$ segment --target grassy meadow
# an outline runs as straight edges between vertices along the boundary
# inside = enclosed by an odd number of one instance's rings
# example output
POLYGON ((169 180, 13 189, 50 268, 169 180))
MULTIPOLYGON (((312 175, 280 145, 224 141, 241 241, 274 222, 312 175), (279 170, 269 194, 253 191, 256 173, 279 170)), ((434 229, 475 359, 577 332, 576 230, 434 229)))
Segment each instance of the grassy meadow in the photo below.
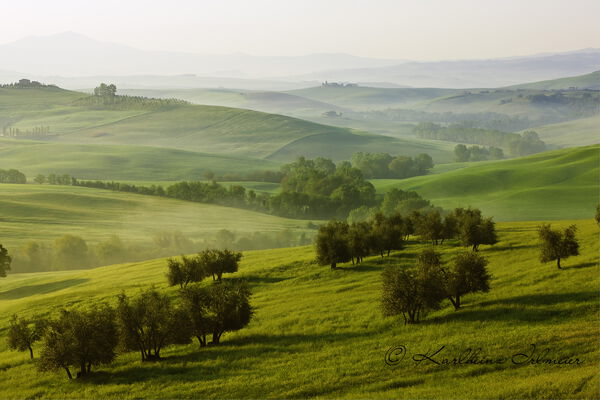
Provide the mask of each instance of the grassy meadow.
MULTIPOLYGON (((44 137, 44 141, 64 143, 139 146, 148 146, 248 158, 266 158, 290 161, 302 155, 312 158, 322 155, 319 146, 329 143, 328 155, 335 160, 344 160, 362 145, 369 144, 376 151, 387 151, 412 155, 420 153, 426 147, 419 143, 371 134, 342 127, 334 127, 287 116, 243 109, 217 106, 182 104, 172 104, 156 108, 148 108, 138 104, 124 104, 114 107, 85 104, 86 94, 54 88, 0 88, 0 123, 23 132, 42 126, 50 128, 50 136, 44 137), (297 146, 298 140, 313 146, 297 146), (30 98, 36 98, 30 104, 26 101, 30 98)), ((451 152, 434 144, 429 146, 436 152, 431 156, 439 162, 447 162, 451 157, 451 152)))
MULTIPOLYGON (((499 244, 482 247, 481 254, 489 258, 489 269, 493 275, 490 292, 465 296, 462 310, 454 311, 449 302, 414 325, 403 325, 401 318, 382 318, 379 306, 382 268, 389 264, 412 265, 417 252, 429 245, 410 242, 405 250, 395 252, 388 258, 371 257, 359 266, 344 264, 336 271, 313 263, 313 247, 245 252, 239 272, 225 279, 245 278, 251 285, 256 316, 247 328, 235 333, 225 333, 221 345, 200 349, 196 343, 165 348, 163 362, 141 363, 137 352, 121 354, 113 364, 97 368, 87 379, 68 381, 64 373, 38 373, 26 353, 8 352, 3 337, 7 332, 0 329, 0 398, 308 398, 478 398, 528 399, 549 398, 592 399, 600 397, 598 364, 600 360, 598 322, 599 281, 598 258, 598 226, 591 219, 553 222, 555 228, 577 223, 582 255, 564 260, 564 271, 557 270, 555 264, 538 263, 536 222, 498 223, 499 244), (581 365, 511 364, 446 366, 411 362, 408 357, 392 368, 383 361, 387 350, 393 346, 406 345, 409 355, 428 352, 446 345, 446 357, 454 357, 468 348, 481 347, 483 355, 496 358, 530 351, 532 342, 540 349, 550 348, 549 356, 580 358, 581 365)), ((0 326, 5 327, 12 312, 26 315, 51 313, 64 306, 77 307, 100 301, 114 303, 121 290, 131 294, 152 285, 176 295, 177 290, 166 288, 166 260, 162 259, 76 271, 10 275, 0 281, 0 326)), ((444 262, 463 249, 452 242, 436 247, 442 251, 444 262)))
POLYGON ((18 169, 32 178, 39 173, 46 175, 50 173, 71 175, 81 179, 116 180, 142 180, 153 181, 202 180, 204 172, 211 171, 218 174, 273 170, 278 170, 281 164, 275 161, 237 156, 221 155, 174 149, 145 146, 116 145, 77 144, 31 141, 16 141, 8 139, 0 140, 0 167, 5 169, 14 168, 18 169))
POLYGON ((395 187, 405 190, 413 190, 436 205, 446 208, 451 208, 470 205, 479 208, 486 214, 494 216, 496 220, 505 221, 557 219, 591 218, 599 201, 600 173, 600 147, 597 145, 584 147, 546 152, 522 158, 499 161, 480 162, 474 165, 429 175, 400 180, 373 180, 377 190, 382 193, 395 187))
POLYGON ((590 117, 584 118, 553 124, 545 125, 534 128, 542 140, 548 143, 561 146, 569 147, 575 144, 580 145, 588 145, 600 142, 600 115, 590 117))
POLYGON ((307 221, 286 219, 278 217, 236 208, 190 202, 167 198, 134 194, 82 187, 46 185, 21 185, 1 184, 0 189, 0 218, 2 229, 2 244, 6 246, 20 245, 29 240, 44 241, 51 241, 65 234, 73 234, 92 242, 105 240, 114 233, 128 241, 151 243, 153 233, 179 231, 191 239, 196 240, 213 234, 221 229, 227 229, 239 233, 270 232, 288 229, 305 232, 307 221))

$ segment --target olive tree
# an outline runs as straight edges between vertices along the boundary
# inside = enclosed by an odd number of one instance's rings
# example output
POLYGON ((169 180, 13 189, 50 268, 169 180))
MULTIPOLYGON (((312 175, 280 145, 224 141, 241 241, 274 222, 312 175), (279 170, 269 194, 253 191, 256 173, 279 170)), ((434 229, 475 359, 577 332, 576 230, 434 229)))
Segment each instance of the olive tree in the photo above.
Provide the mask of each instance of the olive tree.
POLYGON ((543 224, 538 228, 538 232, 540 241, 540 261, 544 263, 556 260, 558 269, 562 269, 561 264, 561 259, 567 258, 579 254, 579 244, 575 236, 577 229, 575 225, 571 225, 562 231, 556 230, 552 230, 550 224, 543 224))
POLYGON ((248 324, 253 314, 253 309, 249 302, 251 293, 246 283, 242 281, 237 282, 224 282, 206 286, 193 285, 181 291, 185 312, 192 324, 192 333, 198 340, 201 347, 208 345, 206 336, 212 333, 212 345, 219 344, 224 332, 240 330, 248 324))
POLYGON ((71 367, 78 368, 77 377, 83 377, 89 374, 93 365, 107 364, 113 361, 116 356, 116 347, 118 343, 118 333, 114 310, 104 303, 88 310, 62 310, 58 318, 49 322, 43 338, 43 345, 37 367, 42 371, 49 371, 59 369, 64 369, 69 379, 72 379, 71 367))
POLYGON ((418 255, 415 269, 395 266, 389 266, 384 269, 382 276, 383 280, 382 295, 382 312, 386 316, 402 315, 405 324, 417 323, 428 311, 437 309, 445 295, 440 267, 440 256, 432 250, 425 250, 418 255))
POLYGON ((480 245, 485 244, 492 245, 497 243, 497 235, 495 229, 495 224, 492 218, 483 218, 480 209, 468 209, 458 208, 453 211, 453 217, 456 218, 458 236, 463 246, 472 247, 472 251, 478 251, 480 245))
POLYGON ((123 349, 140 351, 142 361, 155 361, 160 359, 160 352, 164 346, 172 344, 185 344, 190 342, 191 330, 189 319, 183 310, 175 307, 168 296, 159 292, 154 287, 141 292, 137 297, 131 299, 125 294, 118 295, 117 320, 120 332, 121 344, 123 349))
POLYGON ((318 264, 323 265, 330 265, 331 269, 335 269, 338 263, 347 262, 351 260, 352 252, 350 248, 348 239, 349 225, 345 222, 333 220, 320 227, 316 237, 315 244, 318 264))
POLYGON ((445 285, 448 298, 456 309, 459 309, 461 305, 461 297, 467 294, 481 291, 485 292, 489 291, 489 282, 491 277, 486 268, 488 261, 482 256, 473 252, 465 252, 457 254, 450 268, 444 271, 445 285))
POLYGON ((33 344, 41 339, 47 325, 47 321, 41 318, 37 318, 33 320, 18 318, 17 315, 13 315, 9 323, 7 338, 8 347, 13 350, 22 351, 29 351, 30 357, 32 360, 34 357, 33 348, 33 344))
POLYGON ((181 255, 181 261, 171 258, 167 259, 167 264, 168 270, 167 275, 167 279, 170 286, 178 285, 182 288, 186 287, 189 283, 201 281, 210 275, 207 265, 201 260, 200 256, 194 257, 188 257, 181 255))
POLYGON ((5 248, 0 244, 0 277, 6 277, 7 273, 7 271, 10 271, 10 267, 12 259, 8 254, 8 250, 5 248))

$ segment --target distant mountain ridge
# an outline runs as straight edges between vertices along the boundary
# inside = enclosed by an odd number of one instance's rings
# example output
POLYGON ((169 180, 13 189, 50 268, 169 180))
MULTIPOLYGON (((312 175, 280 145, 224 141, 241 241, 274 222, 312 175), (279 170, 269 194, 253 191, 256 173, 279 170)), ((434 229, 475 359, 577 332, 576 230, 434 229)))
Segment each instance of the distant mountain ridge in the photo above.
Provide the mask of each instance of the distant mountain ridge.
POLYGON ((338 53, 313 54, 292 57, 256 56, 246 54, 208 55, 192 53, 142 50, 127 46, 94 40, 76 33, 67 32, 55 35, 25 38, 12 43, 0 45, 3 72, 0 72, 0 81, 6 82, 21 76, 54 83, 67 88, 89 87, 101 80, 117 81, 117 86, 133 88, 178 88, 223 87, 253 90, 287 90, 310 87, 321 81, 368 82, 381 82, 383 87, 398 87, 479 88, 499 87, 584 74, 600 69, 600 49, 591 48, 559 53, 491 59, 419 62, 395 59, 377 59, 338 53))

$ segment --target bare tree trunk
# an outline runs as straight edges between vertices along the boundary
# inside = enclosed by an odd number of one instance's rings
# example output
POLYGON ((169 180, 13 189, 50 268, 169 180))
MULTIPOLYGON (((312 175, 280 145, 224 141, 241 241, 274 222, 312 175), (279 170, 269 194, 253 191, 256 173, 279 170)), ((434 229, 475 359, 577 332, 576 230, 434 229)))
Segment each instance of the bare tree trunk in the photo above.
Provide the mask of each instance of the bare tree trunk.
POLYGON ((64 367, 65 370, 68 376, 68 380, 69 378, 71 381, 72 377, 71 373, 68 367, 64 367))
POLYGON ((33 359, 34 357, 33 350, 31 346, 28 346, 28 347, 30 354, 30 359, 33 359))
POLYGON ((562 269, 561 265, 560 264, 560 258, 557 258, 557 265, 558 269, 562 269))

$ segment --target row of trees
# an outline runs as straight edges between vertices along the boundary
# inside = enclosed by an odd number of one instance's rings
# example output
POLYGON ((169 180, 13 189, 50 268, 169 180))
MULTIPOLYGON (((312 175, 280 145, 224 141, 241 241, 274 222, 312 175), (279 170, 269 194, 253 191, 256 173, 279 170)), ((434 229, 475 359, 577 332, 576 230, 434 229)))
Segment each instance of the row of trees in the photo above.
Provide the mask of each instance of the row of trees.
POLYGON ((189 102, 183 100, 171 98, 167 99, 150 98, 139 96, 117 95, 117 87, 113 84, 108 84, 102 83, 93 90, 94 95, 83 97, 73 104, 91 108, 108 109, 146 109, 151 110, 166 109, 189 104, 189 102))
POLYGON ((487 148, 485 147, 480 147, 476 145, 470 146, 468 147, 463 144, 457 144, 454 149, 455 162, 469 162, 491 160, 499 160, 504 158, 504 154, 501 148, 491 146, 487 148))
POLYGON ((53 85, 51 85, 43 84, 37 81, 33 81, 29 79, 23 78, 24 79, 20 79, 18 82, 7 84, 0 84, 0 88, 16 88, 20 89, 27 88, 57 88, 57 86, 53 85))
POLYGON ((388 256, 392 250, 400 250, 404 247, 406 239, 411 235, 416 235, 422 240, 429 242, 433 245, 442 244, 445 239, 458 239, 463 246, 469 246, 474 252, 478 251, 480 244, 492 245, 497 243, 497 236, 492 218, 484 218, 479 209, 463 208, 457 208, 443 218, 437 209, 426 214, 415 212, 403 217, 400 213, 388 216, 378 212, 370 221, 351 223, 333 220, 320 227, 315 241, 317 260, 322 265, 330 265, 332 269, 336 269, 337 264, 350 261, 360 263, 364 257, 378 253, 382 258, 386 252, 388 256))
POLYGON ((197 338, 202 348, 208 344, 217 345, 225 332, 239 330, 248 324, 253 314, 253 309, 249 301, 251 294, 246 282, 221 282, 207 286, 193 285, 179 291, 179 300, 176 304, 171 297, 153 288, 141 292, 138 296, 130 297, 123 293, 118 296, 116 307, 103 303, 84 309, 62 309, 57 318, 49 319, 37 317, 28 320, 13 316, 8 329, 7 344, 12 350, 29 351, 30 357, 34 358, 33 346, 36 341, 42 340, 42 347, 37 365, 40 371, 64 370, 70 380, 74 377, 70 369, 75 368, 77 378, 89 375, 93 366, 111 363, 116 357, 118 352, 139 351, 142 361, 157 361, 161 359, 161 350, 168 345, 190 343, 192 338, 197 338), (212 342, 207 343, 207 335, 212 335, 212 342))
POLYGON ((387 153, 365 153, 359 152, 352 155, 352 166, 359 169, 365 178, 369 179, 378 178, 402 179, 414 176, 426 175, 434 165, 431 156, 425 153, 419 154, 415 158, 404 156, 398 156, 394 157, 387 153))
POLYGON ((479 128, 487 130, 495 130, 507 132, 516 132, 536 126, 559 122, 565 119, 555 115, 543 115, 534 120, 526 116, 514 116, 493 112, 465 113, 456 113, 451 111, 443 112, 430 112, 418 110, 404 109, 387 109, 383 110, 356 112, 352 113, 356 118, 369 120, 374 119, 378 121, 386 120, 398 122, 424 123, 429 122, 443 124, 460 123, 475 128, 479 128))
POLYGON ((77 185, 77 179, 69 174, 65 174, 59 175, 52 173, 47 175, 39 174, 34 177, 34 182, 38 184, 63 185, 77 185))
POLYGON ((193 282, 200 282, 211 275, 214 280, 221 282, 223 273, 233 273, 237 272, 242 255, 241 253, 228 250, 207 249, 198 253, 196 256, 192 257, 181 256, 181 260, 170 258, 168 261, 168 269, 167 278, 170 286, 178 285, 182 288, 193 282))
POLYGON ((251 250, 297 246, 310 244, 313 237, 305 232, 298 232, 287 229, 281 231, 269 232, 238 233, 223 229, 198 240, 193 240, 180 231, 158 231, 153 234, 144 242, 129 242, 114 234, 102 241, 91 243, 76 235, 64 235, 51 242, 27 241, 12 251, 12 264, 14 272, 36 272, 54 270, 79 269, 128 262, 132 262, 162 257, 166 257, 176 254, 186 254, 205 249, 220 247, 238 250, 251 250))
POLYGON ((521 134, 504 132, 495 130, 490 130, 472 127, 467 124, 458 123, 444 126, 433 123, 420 123, 413 128, 413 132, 420 138, 451 141, 463 143, 468 143, 489 146, 493 146, 507 149, 512 156, 523 156, 536 153, 541 152, 546 150, 546 144, 540 140, 537 133, 533 131, 528 131, 521 134))
POLYGON ((23 184, 27 183, 27 179, 25 174, 15 169, 3 170, 5 169, 0 169, 0 183, 23 184))

